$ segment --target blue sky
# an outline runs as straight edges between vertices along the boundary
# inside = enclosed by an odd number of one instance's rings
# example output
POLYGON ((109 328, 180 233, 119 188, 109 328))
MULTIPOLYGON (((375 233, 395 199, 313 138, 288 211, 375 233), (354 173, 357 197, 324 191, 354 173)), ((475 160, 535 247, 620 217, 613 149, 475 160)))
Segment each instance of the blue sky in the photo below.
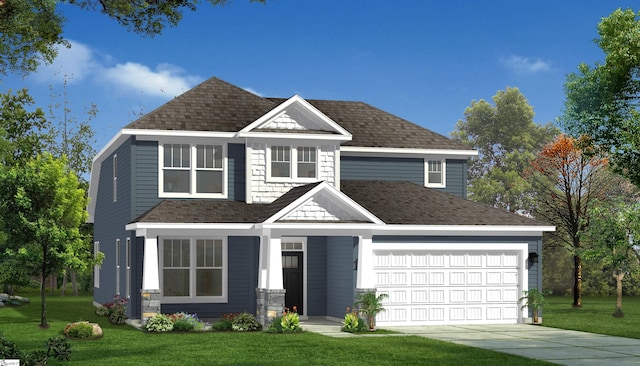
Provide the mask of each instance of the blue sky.
POLYGON ((574 72, 580 62, 592 63, 603 59, 603 54, 593 41, 597 36, 597 23, 615 9, 633 7, 633 1, 571 0, 556 1, 358 0, 268 0, 266 5, 235 0, 223 7, 212 7, 205 2, 196 13, 187 13, 178 27, 166 29, 162 35, 149 39, 130 32, 105 16, 66 5, 59 5, 67 20, 64 35, 74 46, 70 49, 62 49, 56 62, 25 78, 11 76, 0 79, 0 91, 27 87, 44 110, 51 104, 50 86, 61 92, 65 74, 71 76, 66 90, 73 112, 79 118, 92 101, 100 110, 92 123, 97 133, 99 149, 119 130, 142 113, 148 112, 210 77, 215 76, 265 97, 289 97, 296 94, 308 99, 360 100, 447 136, 473 100, 488 99, 507 87, 518 87, 534 108, 536 123, 553 122, 562 112, 564 100, 563 84, 568 73, 574 72))

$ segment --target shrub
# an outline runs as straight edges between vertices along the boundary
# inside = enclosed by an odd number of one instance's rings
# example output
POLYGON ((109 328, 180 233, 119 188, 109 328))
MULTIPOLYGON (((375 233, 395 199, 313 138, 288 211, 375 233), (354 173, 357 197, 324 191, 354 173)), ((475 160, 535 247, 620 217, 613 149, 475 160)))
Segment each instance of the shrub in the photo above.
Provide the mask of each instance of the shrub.
POLYGON ((235 331, 251 331, 260 330, 262 327, 258 321, 256 320, 255 316, 247 312, 244 312, 237 315, 232 321, 232 329, 235 331))
POLYGON ((99 316, 108 316, 109 314, 109 309, 108 309, 104 306, 99 306, 98 308, 97 306, 95 313, 99 316))
POLYGON ((48 363, 49 358, 54 358, 59 361, 67 361, 70 359, 71 351, 71 346, 66 339, 57 336, 49 338, 45 343, 46 350, 38 350, 27 353, 22 353, 14 342, 8 341, 0 331, 0 359, 19 359, 21 365, 29 366, 44 365, 48 363))
POLYGON ((185 319, 178 319, 173 322, 173 331, 190 331, 195 329, 194 324, 185 319))
POLYGON ((388 295, 384 293, 377 295, 375 291, 371 291, 358 295, 358 299, 356 303, 361 313, 367 317, 369 330, 375 330, 375 318, 378 313, 384 311, 384 307, 382 305, 382 301, 388 297, 388 295))
POLYGON ((361 323, 355 308, 352 311, 348 306, 344 317, 343 328, 342 326, 341 331, 353 333, 358 331, 358 328, 361 323))
MULTIPOLYGON (((106 308, 109 321, 113 324, 124 324, 127 318, 126 311, 127 313, 127 299, 121 298, 117 295, 114 296, 114 301, 103 304, 103 307, 106 308)), ((103 313, 105 312, 99 308, 96 310, 96 314, 101 315, 97 312, 103 313)))
POLYGON ((284 333, 282 326, 282 317, 278 317, 273 320, 273 321, 269 326, 267 330, 268 333, 284 333))
POLYGON ((224 314, 220 320, 213 324, 212 328, 217 331, 229 331, 233 330, 232 325, 233 327, 233 320, 240 314, 232 313, 226 313, 228 314, 224 314))
POLYGON ((298 332, 302 331, 302 330, 299 324, 299 316, 296 308, 294 305, 293 311, 289 311, 287 307, 284 311, 280 321, 282 330, 284 332, 298 332))
POLYGON ((144 327, 147 332, 169 332, 173 331, 174 325, 173 321, 171 320, 169 316, 162 314, 158 314, 149 319, 144 327))
POLYGON ((69 337, 74 338, 89 338, 93 336, 93 326, 88 322, 78 322, 74 323, 70 323, 65 327, 64 334, 69 337))

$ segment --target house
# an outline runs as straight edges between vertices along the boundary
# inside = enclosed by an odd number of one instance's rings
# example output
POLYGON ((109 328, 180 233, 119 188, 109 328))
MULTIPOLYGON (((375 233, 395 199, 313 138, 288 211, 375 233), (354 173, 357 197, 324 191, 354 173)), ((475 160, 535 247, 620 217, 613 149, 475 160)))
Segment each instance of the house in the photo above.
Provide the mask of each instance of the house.
POLYGON ((358 293, 374 289, 389 296, 377 321, 382 325, 501 323, 523 322, 528 314, 516 303, 526 289, 541 286, 541 249, 543 232, 555 229, 536 221, 466 200, 467 159, 477 153, 442 136, 362 102, 306 100, 297 95, 287 99, 261 97, 213 77, 123 128, 94 158, 91 178, 89 215, 95 229, 95 251, 105 253, 103 264, 95 268, 94 301, 98 304, 112 300, 114 295, 129 298, 129 317, 144 321, 154 314, 184 311, 211 318, 232 312, 250 311, 266 324, 285 309, 295 306, 302 317, 342 318, 358 293))

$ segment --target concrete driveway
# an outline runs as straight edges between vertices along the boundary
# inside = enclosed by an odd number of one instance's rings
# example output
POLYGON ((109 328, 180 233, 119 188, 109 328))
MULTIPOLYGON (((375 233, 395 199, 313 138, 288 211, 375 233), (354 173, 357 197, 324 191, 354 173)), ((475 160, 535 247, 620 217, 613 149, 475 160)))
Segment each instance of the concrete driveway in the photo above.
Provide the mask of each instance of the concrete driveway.
POLYGON ((633 339, 530 325, 520 324, 510 325, 428 326, 404 327, 383 327, 387 329, 396 331, 406 334, 452 342, 459 344, 523 356, 529 358, 543 360, 563 365, 615 365, 619 366, 640 365, 640 339, 633 339))
MULTIPOLYGON (((464 345, 518 355, 533 359, 543 360, 563 365, 614 365, 619 366, 640 365, 640 339, 635 339, 611 336, 522 324, 511 325, 479 325, 395 327, 387 326, 383 328, 401 333, 384 335, 369 335, 365 337, 412 335, 446 341, 464 345)), ((340 331, 341 323, 323 319, 314 318, 300 322, 303 330, 322 334, 331 337, 357 337, 357 335, 340 331)))

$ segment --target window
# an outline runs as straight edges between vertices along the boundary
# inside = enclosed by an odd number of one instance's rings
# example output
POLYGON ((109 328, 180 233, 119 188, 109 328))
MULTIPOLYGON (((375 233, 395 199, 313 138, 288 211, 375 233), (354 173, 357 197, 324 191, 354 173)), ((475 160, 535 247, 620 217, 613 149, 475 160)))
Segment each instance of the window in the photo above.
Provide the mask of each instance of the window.
POLYGON ((291 177, 291 170, 290 172, 291 160, 290 147, 286 146, 273 146, 271 149, 271 177, 291 177))
POLYGON ((120 294, 120 239, 116 239, 115 252, 116 272, 116 289, 115 294, 119 296, 120 294))
POLYGON ((222 302, 226 300, 226 242, 222 239, 196 238, 198 239, 163 239, 161 254, 162 272, 161 287, 164 300, 179 302, 188 299, 192 301, 222 302))
POLYGON ((159 147, 162 152, 161 172, 160 177, 161 197, 186 197, 191 196, 223 198, 226 193, 225 155, 225 145, 201 144, 163 144, 159 147))
POLYGON ((268 164, 269 170, 268 174, 269 178, 276 178, 273 180, 304 180, 315 179, 317 176, 317 147, 298 146, 296 147, 284 146, 270 146, 270 160, 268 164))
POLYGON ((441 160, 425 160, 426 169, 425 180, 425 185, 428 187, 446 187, 445 176, 445 162, 441 160))
POLYGON ((126 298, 130 298, 131 296, 131 242, 130 238, 126 238, 125 253, 126 275, 125 294, 126 298))
POLYGON ((114 155, 113 158, 113 202, 117 202, 117 155, 114 155))
MULTIPOLYGON (((99 289, 100 285, 100 265, 96 263, 94 266, 94 287, 99 289)), ((100 243, 98 242, 94 242, 94 259, 97 261, 100 256, 99 257, 100 249, 100 243)))

